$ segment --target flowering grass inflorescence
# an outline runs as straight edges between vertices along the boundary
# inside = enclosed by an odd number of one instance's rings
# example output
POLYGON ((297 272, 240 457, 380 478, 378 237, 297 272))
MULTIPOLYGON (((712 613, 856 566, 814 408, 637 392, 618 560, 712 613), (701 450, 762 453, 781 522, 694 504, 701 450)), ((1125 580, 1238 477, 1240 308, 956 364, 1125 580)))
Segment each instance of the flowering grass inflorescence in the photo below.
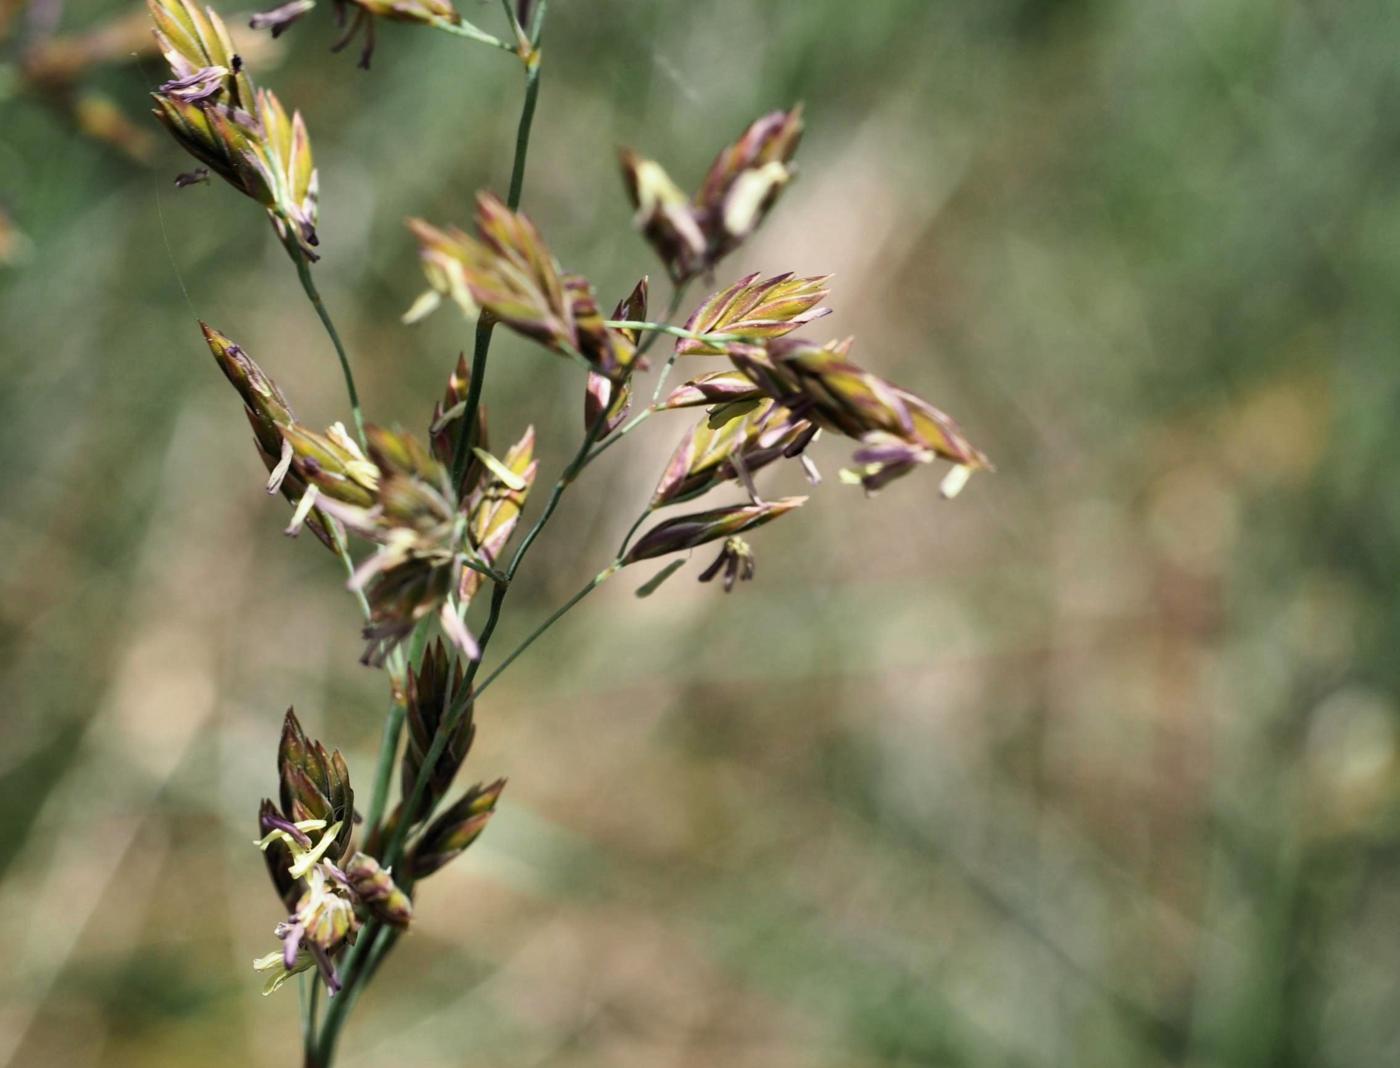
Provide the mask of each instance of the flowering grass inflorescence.
MULTIPOLYGON (((293 509, 287 533, 307 528, 342 561, 364 616, 364 663, 387 671, 390 703, 368 808, 361 822, 344 759, 308 737, 288 710, 277 755, 279 797, 260 806, 260 845, 287 917, 274 928, 283 948, 254 962, 270 992, 301 973, 318 973, 333 998, 320 1019, 315 996, 307 1000, 305 1064, 329 1066, 348 1010, 412 919, 414 886, 460 855, 482 833, 501 796, 505 780, 477 784, 450 798, 470 751, 479 696, 536 638, 599 585, 625 567, 715 544, 720 553, 698 578, 730 589, 755 575, 754 553, 744 536, 804 505, 806 497, 765 498, 756 479, 767 468, 796 461, 813 485, 821 481, 808 449, 827 430, 857 443, 842 480, 873 493, 918 467, 946 460, 945 497, 990 463, 944 412, 851 360, 851 341, 803 337, 827 312, 830 276, 745 275, 699 302, 681 327, 670 323, 692 281, 706 278, 758 227, 796 174, 794 159, 804 124, 800 106, 760 117, 719 153, 693 197, 685 195, 660 164, 623 149, 622 172, 639 227, 672 282, 671 311, 662 322, 648 320, 650 286, 645 276, 603 317, 594 287, 583 275, 564 271, 519 202, 539 78, 546 0, 504 2, 510 44, 469 23, 445 0, 338 0, 333 7, 346 30, 338 46, 362 32, 366 66, 376 20, 429 26, 514 53, 524 62, 525 95, 508 197, 477 193, 474 232, 410 219, 428 288, 404 317, 413 322, 448 301, 477 324, 472 359, 458 357, 420 435, 364 421, 348 355, 312 279, 317 246, 317 178, 306 124, 251 80, 218 14, 187 0, 147 0, 172 77, 155 91, 156 115, 195 160, 264 207, 334 345, 345 376, 355 434, 338 422, 322 433, 298 422, 282 389, 239 345, 202 323, 209 351, 241 397, 271 494, 281 492, 293 509), (692 418, 612 560, 483 678, 476 677, 519 567, 581 471, 646 418, 692 418), (506 450, 493 452, 482 394, 493 328, 498 324, 581 366, 584 433, 529 528, 515 540, 539 478, 533 427, 525 426, 506 450), (633 416, 635 377, 649 368, 646 352, 665 335, 674 339, 648 405, 633 416), (677 359, 694 360, 694 375, 667 393, 664 380, 677 359), (738 499, 657 516, 730 487, 738 499), (488 592, 487 607, 475 633, 467 624, 469 608, 488 592), (371 547, 357 560, 350 549, 350 535, 371 547), (389 800, 395 765, 400 769, 399 800, 389 800)), ((294 0, 253 17, 252 25, 278 35, 315 7, 313 0, 294 0)), ((686 561, 674 560, 637 591, 647 596, 686 561)))

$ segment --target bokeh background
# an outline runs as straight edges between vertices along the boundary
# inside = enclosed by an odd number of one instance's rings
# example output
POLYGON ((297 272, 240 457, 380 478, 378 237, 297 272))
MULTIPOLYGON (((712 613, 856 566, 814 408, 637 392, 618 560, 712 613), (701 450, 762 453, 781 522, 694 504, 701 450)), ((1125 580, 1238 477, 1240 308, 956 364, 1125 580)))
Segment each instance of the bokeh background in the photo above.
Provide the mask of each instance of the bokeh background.
MULTIPOLYGON (((609 305, 643 272, 663 275, 631 226, 613 152, 630 143, 693 185, 716 150, 761 111, 806 101, 802 174, 760 234, 719 272, 835 272, 829 335, 858 334, 857 357, 952 411, 1000 467, 945 504, 932 476, 906 478, 870 501, 831 478, 801 513, 758 534, 759 579, 727 598, 686 570, 646 601, 632 571, 591 598, 491 690, 466 777, 511 779, 500 813, 476 848, 421 888, 418 925, 358 1007, 343 1043, 348 1066, 1380 1066, 1400 1063, 1400 359, 1400 7, 1389 0, 867 0, 554 0, 525 204, 566 264, 591 275, 609 305)), ((384 707, 381 677, 357 666, 356 613, 331 556, 280 534, 286 506, 268 497, 238 404, 201 345, 196 315, 240 340, 315 425, 345 416, 334 357, 259 209, 219 184, 175 191, 170 178, 189 165, 145 113, 144 91, 163 78, 134 2, 0 0, 0 255, 0 1064, 26 1067, 297 1064, 297 995, 262 998, 248 962, 270 949, 279 908, 252 843, 257 800, 273 790, 278 717, 294 703, 312 733, 342 748, 366 790, 384 707)), ((397 319, 423 285, 403 216, 466 223, 475 188, 504 189, 522 83, 511 57, 424 29, 385 27, 371 73, 329 52, 331 18, 318 11, 275 45, 242 44, 255 76, 305 112, 322 174, 322 289, 349 342, 372 417, 420 429, 470 328, 450 309, 411 329, 397 319)), ((605 562, 685 423, 655 421, 586 474, 524 571, 497 648, 503 650, 605 562)), ((499 331, 486 390, 498 439, 535 422, 551 480, 582 432, 580 374, 499 331)), ((500 9, 467 1, 466 13, 498 29, 500 9)), ((827 442, 817 460, 833 476, 846 450, 827 442)))

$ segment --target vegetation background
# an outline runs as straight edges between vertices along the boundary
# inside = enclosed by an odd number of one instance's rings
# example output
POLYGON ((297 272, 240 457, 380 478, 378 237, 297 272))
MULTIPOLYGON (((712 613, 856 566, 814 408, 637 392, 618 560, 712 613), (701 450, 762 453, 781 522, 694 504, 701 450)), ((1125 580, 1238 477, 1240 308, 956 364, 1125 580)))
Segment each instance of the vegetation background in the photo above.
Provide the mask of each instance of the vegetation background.
MULTIPOLYGON (((915 477, 870 500, 832 480, 797 519, 759 534, 759 580, 728 598, 684 573, 644 602, 630 573, 592 598, 489 694, 467 775, 511 778, 500 814, 471 854, 423 887, 419 921, 349 1026, 344 1065, 640 1066, 1378 1066, 1400 1063, 1400 419, 1400 7, 1389 0, 868 0, 555 0, 525 204, 566 263, 590 273, 609 302, 656 265, 631 225, 613 150, 634 144, 689 184, 752 116, 802 99, 810 121, 799 183, 718 281, 752 270, 837 274, 830 333, 858 333, 858 357, 954 412, 1001 468, 949 505, 915 477)), ((200 342, 196 314, 234 336, 274 374, 312 424, 345 416, 334 357, 260 211, 219 185, 173 189, 187 162, 143 111, 159 62, 112 63, 78 73, 82 105, 24 72, 27 45, 139 14, 131 1, 46 2, 15 11, 0 70, 0 187, 8 217, 0 290, 0 1065, 142 1067, 295 1063, 296 995, 262 999, 251 967, 280 911, 251 842, 286 704, 369 776, 383 705, 380 679, 357 667, 356 614, 335 561, 308 541, 286 540, 236 401, 200 342)), ((249 58, 259 79, 306 113, 322 176, 322 290, 348 338, 371 415, 420 429, 469 329, 450 311, 412 329, 397 318, 423 286, 403 216, 466 222, 475 188, 504 188, 522 79, 511 57, 420 28, 384 27, 371 73, 328 51, 330 20, 321 11, 249 58)), ((508 619, 517 637, 598 568, 652 483, 682 423, 656 420, 588 473, 535 555, 508 619)), ((498 437, 538 424, 550 479, 581 432, 582 382, 572 368, 502 334, 486 388, 498 437)))

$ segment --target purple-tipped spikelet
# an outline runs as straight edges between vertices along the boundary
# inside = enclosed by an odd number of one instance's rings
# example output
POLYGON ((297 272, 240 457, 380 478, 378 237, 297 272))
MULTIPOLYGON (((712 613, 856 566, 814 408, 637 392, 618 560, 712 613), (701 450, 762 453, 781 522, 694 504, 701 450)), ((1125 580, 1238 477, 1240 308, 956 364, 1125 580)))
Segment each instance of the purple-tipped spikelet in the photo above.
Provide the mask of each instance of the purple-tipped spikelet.
POLYGON ((299 112, 289 116, 274 93, 254 88, 219 16, 211 9, 201 10, 189 0, 147 0, 158 44, 175 77, 153 94, 155 115, 187 152, 244 194, 263 205, 288 250, 310 261, 316 260, 318 181, 306 128, 299 112))
POLYGON ((625 185, 637 211, 636 223, 677 284, 710 270, 756 229, 794 174, 791 161, 801 137, 803 125, 800 105, 788 111, 775 111, 753 122, 736 141, 718 154, 694 199, 688 199, 660 164, 623 148, 620 159, 625 185))
MULTIPOLYGON (((443 722, 443 718, 454 698, 460 699, 465 681, 461 665, 450 656, 446 647, 439 641, 429 647, 418 671, 410 669, 407 676, 406 705, 407 742, 401 766, 401 787, 405 800, 411 795, 427 754, 443 722)), ((468 703, 466 713, 459 718, 428 780, 425 797, 430 808, 448 791, 459 768, 469 752, 476 731, 472 722, 471 707, 468 703)))
POLYGON ((432 874, 466 850, 480 835, 491 818, 506 782, 501 779, 487 785, 476 785, 434 820, 422 834, 410 853, 407 862, 408 870, 416 880, 432 874))
POLYGON ((849 342, 822 346, 800 339, 780 338, 762 347, 733 343, 727 347, 733 363, 763 392, 792 411, 794 415, 858 441, 864 446, 854 456, 860 467, 847 477, 873 492, 897 476, 940 457, 968 470, 990 469, 986 456, 972 445, 952 419, 926 401, 848 360, 849 342))
POLYGON ((346 864, 344 870, 349 887, 371 916, 398 930, 408 929, 413 913, 411 900, 405 892, 396 885, 389 871, 381 867, 374 858, 364 853, 355 853, 346 864))
MULTIPOLYGON (((692 315, 685 325, 686 330, 698 333, 736 335, 747 341, 756 342, 780 337, 830 313, 830 309, 817 306, 830 294, 825 285, 831 276, 802 278, 786 273, 761 281, 757 272, 742 278, 728 288, 709 297, 692 315)), ((725 355, 724 346, 696 339, 680 339, 676 346, 677 355, 725 355)))
POLYGON ((756 496, 751 479, 753 474, 777 460, 798 456, 812 439, 815 428, 805 420, 794 418, 790 412, 769 400, 743 401, 721 406, 689 431, 671 457, 650 502, 653 509, 691 499, 728 481, 738 480, 756 496))
POLYGON ((807 497, 789 497, 771 501, 724 507, 662 521, 640 538, 623 557, 623 565, 697 547, 710 542, 730 537, 757 528, 802 505, 807 497))
POLYGON ((430 311, 442 296, 450 298, 468 315, 485 314, 559 354, 580 359, 607 378, 620 379, 630 371, 636 345, 620 332, 604 326, 591 285, 580 276, 564 274, 534 225, 523 215, 512 211, 493 194, 482 192, 477 195, 476 238, 453 226, 442 230, 414 218, 408 224, 419 244, 420 256, 432 295, 419 300, 406 316, 413 320, 430 311))

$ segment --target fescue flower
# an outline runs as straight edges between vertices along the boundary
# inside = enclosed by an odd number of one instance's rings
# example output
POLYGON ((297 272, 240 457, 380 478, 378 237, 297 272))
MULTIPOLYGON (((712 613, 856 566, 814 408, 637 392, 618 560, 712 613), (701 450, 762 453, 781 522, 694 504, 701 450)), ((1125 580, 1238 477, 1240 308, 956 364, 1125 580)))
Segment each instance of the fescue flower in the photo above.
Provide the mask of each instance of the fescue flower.
MULTIPOLYGON (((451 657, 443 644, 438 642, 429 647, 419 668, 408 672, 405 698, 407 739, 401 766, 401 788, 405 800, 411 795, 427 754, 443 724, 443 718, 454 699, 461 699, 465 680, 461 665, 451 657)), ((475 733, 470 702, 464 715, 459 717, 430 775, 424 796, 429 807, 446 794, 471 747, 475 733)))
POLYGON ((770 400, 743 401, 721 406, 690 430, 673 453, 652 497, 652 509, 694 498, 730 480, 739 480, 754 498, 758 496, 752 481, 753 474, 777 460, 798 456, 812 439, 816 428, 770 400))
POLYGON ((186 151, 241 192, 263 205, 288 250, 311 261, 316 260, 318 183, 307 131, 299 112, 289 116, 273 93, 255 89, 233 49, 226 27, 212 8, 201 11, 189 0, 148 0, 158 44, 175 76, 152 95, 156 104, 154 113, 186 151))
POLYGON ((845 476, 873 493, 892 479, 940 457, 969 470, 986 469, 991 466, 985 455, 971 444, 952 418, 922 399, 850 361, 848 342, 820 346, 802 339, 780 338, 761 347, 734 343, 727 347, 733 363, 768 396, 786 406, 795 416, 862 442, 854 458, 859 466, 845 476))
POLYGON ((220 368, 241 397, 258 452, 269 474, 268 493, 279 492, 296 507, 301 520, 332 552, 336 550, 327 518, 313 506, 323 484, 332 496, 349 494, 350 487, 338 495, 336 478, 365 477, 370 474, 352 463, 359 451, 343 433, 330 441, 299 425, 284 394, 276 384, 242 348, 225 335, 201 321, 204 338, 220 368), (291 469, 291 461, 298 443, 311 459, 318 458, 314 469, 309 462, 297 470, 291 469), (310 485, 302 473, 316 471, 317 494, 309 494, 310 485))
POLYGON ((807 497, 789 497, 771 501, 724 507, 662 521, 637 540, 622 558, 623 565, 697 547, 710 542, 726 538, 757 528, 802 505, 807 497))
MULTIPOLYGON (((376 472, 373 499, 362 504, 325 499, 320 506, 354 533, 378 544, 378 551, 361 564, 350 581, 352 588, 363 590, 372 611, 363 633, 367 641, 363 662, 378 666, 422 619, 437 613, 446 633, 469 656, 476 657, 476 645, 451 602, 462 564, 464 528, 446 467, 412 436, 371 425, 366 431, 369 441, 369 460, 376 472)), ((292 462, 300 472, 305 462, 299 453, 292 462)))
MULTIPOLYGON (((831 309, 818 306, 830 294, 825 285, 831 276, 795 277, 789 272, 760 281, 756 272, 741 278, 731 286, 707 298, 696 310, 685 324, 685 329, 694 333, 739 335, 744 340, 757 342, 782 336, 829 314, 831 309)), ((677 355, 724 355, 726 351, 722 345, 697 339, 680 339, 675 346, 677 355)))
POLYGON ((623 149, 620 158, 625 183, 636 210, 636 223, 677 284, 710 270, 756 229, 794 174, 791 161, 800 140, 803 125, 800 105, 788 111, 775 111, 758 119, 717 156, 694 198, 688 198, 659 163, 641 157, 629 149, 623 149))
POLYGON ((288 709, 278 750, 280 810, 270 799, 262 802, 259 815, 260 838, 256 843, 266 856, 274 887, 291 912, 273 931, 283 945, 279 959, 270 955, 253 962, 256 970, 270 973, 265 993, 274 991, 291 975, 316 965, 333 993, 340 985, 331 959, 340 946, 353 938, 359 922, 354 910, 358 899, 343 872, 335 865, 348 850, 354 816, 353 795, 346 766, 338 750, 329 752, 320 742, 308 739, 293 711, 288 709))
POLYGON ((578 359, 607 377, 617 380, 630 371, 636 345, 620 332, 604 326, 591 285, 580 276, 564 274, 534 225, 524 215, 513 212, 493 194, 477 194, 476 226, 479 238, 454 227, 441 230, 417 219, 408 222, 419 244, 420 256, 430 289, 405 316, 412 322, 433 310, 442 296, 450 297, 468 317, 483 313, 561 355, 578 359))
POLYGON ((364 853, 356 853, 345 865, 345 875, 352 891, 371 916, 399 930, 407 929, 412 919, 412 903, 407 894, 393 881, 390 871, 381 867, 378 861, 364 853))
POLYGON ((407 863, 414 879, 422 879, 432 874, 464 852, 480 835, 493 814, 506 782, 501 779, 487 785, 477 784, 433 821, 414 845, 407 863))
POLYGON ((727 370, 702 375, 677 387, 660 403, 659 407, 666 410, 726 404, 741 401, 756 400, 764 397, 764 391, 740 370, 727 370))

